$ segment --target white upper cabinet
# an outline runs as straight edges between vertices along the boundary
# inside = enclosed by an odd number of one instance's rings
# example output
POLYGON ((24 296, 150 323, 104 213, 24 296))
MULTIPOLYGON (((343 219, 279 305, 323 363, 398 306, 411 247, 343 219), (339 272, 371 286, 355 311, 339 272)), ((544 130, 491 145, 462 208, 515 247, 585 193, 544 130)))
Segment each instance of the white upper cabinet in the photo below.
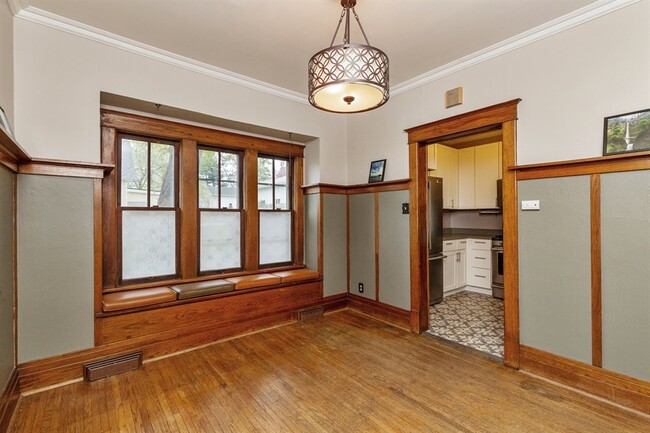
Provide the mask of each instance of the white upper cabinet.
POLYGON ((501 147, 501 143, 499 142, 475 147, 475 171, 474 175, 475 183, 475 208, 493 208, 497 206, 497 195, 496 182, 500 177, 499 175, 501 147))
POLYGON ((496 181, 501 178, 501 141, 488 144, 464 148, 459 150, 441 144, 429 145, 428 150, 428 161, 429 175, 443 178, 443 209, 478 209, 495 208, 497 196, 496 181))
POLYGON ((458 209, 458 150, 439 144, 428 146, 429 175, 443 178, 443 209, 458 209), (437 168, 431 169, 432 163, 437 168))

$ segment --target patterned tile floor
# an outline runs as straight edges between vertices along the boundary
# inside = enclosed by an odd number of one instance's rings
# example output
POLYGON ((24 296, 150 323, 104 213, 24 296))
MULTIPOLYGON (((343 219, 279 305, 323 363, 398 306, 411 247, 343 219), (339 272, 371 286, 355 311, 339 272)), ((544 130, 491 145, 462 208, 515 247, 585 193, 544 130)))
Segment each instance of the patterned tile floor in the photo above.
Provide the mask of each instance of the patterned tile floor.
POLYGON ((444 298, 442 302, 430 307, 430 329, 426 332, 435 336, 458 343, 501 358, 503 357, 504 334, 503 301, 490 296, 471 292, 461 292, 444 298))

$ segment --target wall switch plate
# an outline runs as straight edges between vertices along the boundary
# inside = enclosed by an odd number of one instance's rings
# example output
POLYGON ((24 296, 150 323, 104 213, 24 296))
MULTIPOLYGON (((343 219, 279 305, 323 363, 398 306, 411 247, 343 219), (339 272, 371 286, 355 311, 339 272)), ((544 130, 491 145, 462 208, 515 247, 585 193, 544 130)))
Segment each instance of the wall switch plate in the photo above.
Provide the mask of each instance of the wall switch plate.
POLYGON ((538 200, 522 200, 521 203, 521 209, 522 211, 533 210, 540 210, 540 201, 538 200))
POLYGON ((402 213, 403 214, 409 214, 409 203, 402 203, 401 207, 402 213))

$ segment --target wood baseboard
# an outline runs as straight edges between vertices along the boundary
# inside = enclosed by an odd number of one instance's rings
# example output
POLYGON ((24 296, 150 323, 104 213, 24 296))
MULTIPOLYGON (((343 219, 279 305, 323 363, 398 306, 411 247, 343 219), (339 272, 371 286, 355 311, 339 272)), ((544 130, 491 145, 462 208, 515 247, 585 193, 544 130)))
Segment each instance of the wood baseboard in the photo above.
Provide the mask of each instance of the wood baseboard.
POLYGON ((19 377, 18 370, 14 368, 10 375, 5 388, 0 396, 0 431, 7 432, 12 418, 12 417, 17 405, 20 394, 19 385, 19 377))
POLYGON ((410 312, 396 307, 373 300, 368 299, 352 294, 348 294, 348 307, 357 310, 380 320, 388 322, 396 326, 406 330, 410 330, 410 312))
POLYGON ((520 369, 541 376, 589 393, 615 403, 650 415, 650 383, 637 379, 550 353, 534 348, 521 345, 520 350, 520 369))
POLYGON ((324 309, 325 312, 332 311, 340 309, 347 308, 348 304, 348 293, 340 293, 342 294, 333 295, 326 297, 322 298, 321 305, 324 309))

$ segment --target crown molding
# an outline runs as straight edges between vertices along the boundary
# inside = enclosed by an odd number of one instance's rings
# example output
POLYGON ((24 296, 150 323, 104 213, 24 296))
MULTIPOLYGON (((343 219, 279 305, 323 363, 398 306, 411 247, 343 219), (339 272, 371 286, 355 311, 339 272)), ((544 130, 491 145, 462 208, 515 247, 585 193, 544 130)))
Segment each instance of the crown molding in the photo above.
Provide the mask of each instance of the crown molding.
MULTIPOLYGON (((43 25, 148 58, 258 91, 307 105, 307 95, 283 88, 182 56, 68 19, 28 5, 29 0, 7 0, 15 17, 43 25)), ((426 73, 391 87, 390 92, 392 96, 396 96, 470 67, 525 46, 636 3, 641 0, 601 0, 592 4, 496 44, 449 63, 426 73)))
POLYGON ((542 25, 464 57, 397 85, 391 87, 390 91, 392 96, 409 91, 457 72, 525 46, 605 15, 640 1, 641 0, 601 0, 542 25))
POLYGON ((14 6, 21 6, 17 13, 13 13, 15 17, 39 24, 119 49, 171 65, 244 87, 307 105, 308 103, 306 95, 248 77, 167 51, 145 44, 68 19, 32 6, 22 7, 21 0, 9 0, 13 11, 14 6))

